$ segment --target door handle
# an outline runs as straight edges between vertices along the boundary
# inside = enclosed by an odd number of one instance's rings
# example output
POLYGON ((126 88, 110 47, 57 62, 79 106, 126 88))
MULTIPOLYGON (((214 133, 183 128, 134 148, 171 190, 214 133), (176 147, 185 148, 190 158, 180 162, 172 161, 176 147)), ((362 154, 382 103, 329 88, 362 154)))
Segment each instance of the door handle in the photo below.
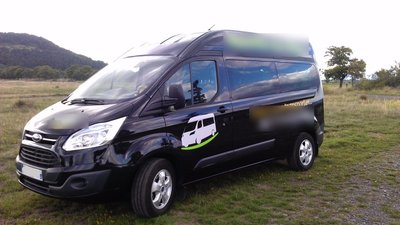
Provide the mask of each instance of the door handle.
POLYGON ((221 113, 225 113, 227 110, 228 109, 224 106, 221 106, 216 110, 221 113))

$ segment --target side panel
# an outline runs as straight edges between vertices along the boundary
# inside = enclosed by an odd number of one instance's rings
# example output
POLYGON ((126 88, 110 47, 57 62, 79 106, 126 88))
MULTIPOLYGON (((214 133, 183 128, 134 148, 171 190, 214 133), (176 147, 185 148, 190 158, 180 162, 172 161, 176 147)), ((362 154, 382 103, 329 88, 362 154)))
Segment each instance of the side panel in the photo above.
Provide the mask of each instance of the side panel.
POLYGON ((323 92, 321 83, 317 68, 314 64, 305 62, 276 62, 276 65, 279 76, 281 92, 284 94, 298 93, 302 91, 310 91, 311 95, 306 98, 300 99, 292 99, 288 102, 282 102, 288 107, 292 113, 289 119, 289 126, 282 126, 281 138, 278 138, 282 144, 289 143, 286 147, 290 150, 293 143, 285 140, 294 140, 297 136, 299 132, 304 131, 309 132, 314 138, 318 145, 322 144, 323 126, 324 122, 323 115, 323 92))
MULTIPOLYGON (((261 108, 276 103, 279 92, 279 81, 274 62, 267 61, 245 60, 226 60, 226 66, 228 71, 230 88, 232 95, 233 116, 234 138, 234 149, 240 149, 247 148, 247 146, 253 146, 263 142, 268 141, 269 145, 265 146, 264 151, 259 151, 256 153, 248 155, 244 160, 247 164, 267 158, 273 157, 273 153, 272 149, 275 143, 275 130, 268 127, 261 127, 260 121, 252 115, 255 108, 261 108)), ((267 123, 270 121, 263 121, 267 123)))
POLYGON ((316 130, 314 121, 316 106, 320 85, 318 74, 313 64, 306 62, 279 62, 273 61, 245 60, 241 59, 236 60, 232 58, 226 61, 229 73, 230 85, 232 95, 234 138, 234 149, 242 149, 269 141, 273 144, 268 146, 264 150, 245 158, 250 163, 271 158, 284 158, 287 150, 291 149, 292 143, 298 132, 306 130, 313 134, 316 130))

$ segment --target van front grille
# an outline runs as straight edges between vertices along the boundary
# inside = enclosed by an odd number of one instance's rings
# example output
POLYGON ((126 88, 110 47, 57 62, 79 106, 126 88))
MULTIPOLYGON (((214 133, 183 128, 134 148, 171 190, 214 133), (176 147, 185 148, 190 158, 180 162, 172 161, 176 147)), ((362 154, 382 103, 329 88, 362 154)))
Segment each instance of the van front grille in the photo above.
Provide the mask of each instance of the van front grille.
POLYGON ((20 151, 20 155, 23 160, 32 165, 37 166, 43 168, 50 168, 60 166, 60 161, 56 154, 51 151, 45 150, 43 149, 22 147, 20 151))
POLYGON ((33 139, 35 133, 31 131, 26 130, 25 132, 24 139, 31 141, 33 141, 37 143, 41 144, 50 145, 54 145, 58 139, 58 136, 54 135, 44 134, 40 134, 42 138, 40 140, 36 141, 33 139))

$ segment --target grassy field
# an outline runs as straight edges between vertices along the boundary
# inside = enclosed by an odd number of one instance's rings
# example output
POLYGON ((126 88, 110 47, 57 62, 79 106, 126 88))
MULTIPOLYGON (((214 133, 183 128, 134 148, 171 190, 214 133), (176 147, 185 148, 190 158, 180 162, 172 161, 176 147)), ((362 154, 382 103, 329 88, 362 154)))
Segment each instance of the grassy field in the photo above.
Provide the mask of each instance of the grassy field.
MULTIPOLYGON (((281 162, 256 167, 202 182, 188 187, 188 194, 185 199, 177 201, 169 213, 154 219, 141 219, 134 216, 126 196, 98 202, 81 202, 53 199, 36 194, 21 187, 17 182, 14 163, 23 128, 28 119, 47 106, 61 99, 77 86, 77 83, 9 81, 0 80, 0 224, 194 224, 400 224, 400 100, 394 99, 387 100, 360 96, 367 94, 349 88, 340 90, 333 86, 326 86, 325 111, 326 132, 324 143, 313 168, 306 172, 295 172, 290 170, 281 162)), ((390 90, 390 94, 400 96, 400 90, 390 90)))

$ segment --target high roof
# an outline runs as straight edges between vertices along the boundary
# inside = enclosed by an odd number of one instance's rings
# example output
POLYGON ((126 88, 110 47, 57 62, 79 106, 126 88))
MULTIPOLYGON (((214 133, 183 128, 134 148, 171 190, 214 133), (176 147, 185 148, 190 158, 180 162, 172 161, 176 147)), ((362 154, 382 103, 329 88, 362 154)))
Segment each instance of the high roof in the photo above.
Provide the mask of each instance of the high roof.
POLYGON ((264 58, 272 58, 295 59, 313 61, 313 51, 308 39, 278 34, 262 34, 238 31, 226 30, 221 30, 217 31, 211 31, 186 35, 175 35, 158 44, 143 45, 129 51, 125 56, 146 55, 170 55, 182 58, 199 55, 213 55, 234 56, 264 58))

